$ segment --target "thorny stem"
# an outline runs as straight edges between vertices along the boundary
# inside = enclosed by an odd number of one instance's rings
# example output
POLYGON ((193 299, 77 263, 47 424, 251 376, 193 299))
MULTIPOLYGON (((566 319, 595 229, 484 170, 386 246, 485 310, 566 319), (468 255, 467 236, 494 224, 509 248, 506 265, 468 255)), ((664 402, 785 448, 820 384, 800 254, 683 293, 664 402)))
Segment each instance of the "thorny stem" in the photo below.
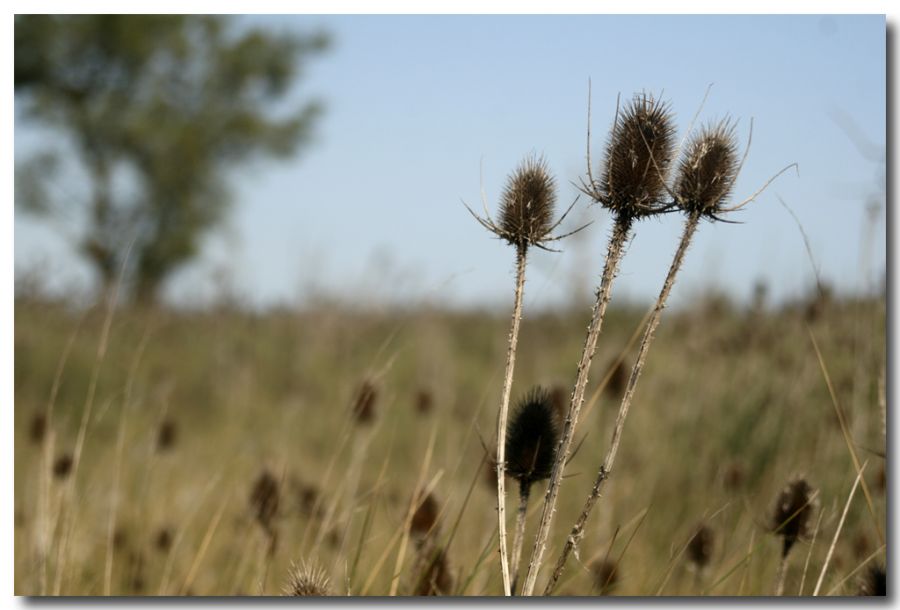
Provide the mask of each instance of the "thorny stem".
POLYGON ((530 484, 520 483, 520 501, 518 509, 515 534, 513 546, 513 552, 511 568, 512 584, 511 589, 514 596, 517 586, 522 545, 525 528, 527 508, 530 492, 530 484))
POLYGON ((522 308, 525 279, 526 247, 522 246, 517 250, 516 263, 516 284, 514 304, 508 346, 505 376, 498 415, 497 444, 497 490, 500 562, 505 596, 512 595, 507 547, 506 524, 505 457, 506 432, 512 381, 515 363, 515 358, 522 308))
POLYGON ((628 216, 618 216, 609 243, 605 264, 581 358, 577 370, 576 380, 561 439, 557 447, 556 458, 545 496, 539 528, 536 537, 522 593, 524 595, 532 595, 546 545, 554 513, 564 469, 568 459, 579 413, 583 403, 591 363, 596 347, 611 292, 611 286, 617 272, 632 225, 632 218, 628 216))
POLYGON ((612 469, 628 412, 631 404, 636 385, 642 371, 649 348, 666 302, 691 240, 698 226, 700 218, 698 214, 693 214, 686 221, 681 241, 675 254, 656 304, 644 334, 637 359, 633 366, 626 390, 618 412, 609 449, 599 470, 591 492, 586 501, 581 514, 570 532, 552 575, 543 594, 549 596, 561 575, 568 557, 580 541, 584 532, 584 526, 591 511, 600 495, 602 488, 612 469))

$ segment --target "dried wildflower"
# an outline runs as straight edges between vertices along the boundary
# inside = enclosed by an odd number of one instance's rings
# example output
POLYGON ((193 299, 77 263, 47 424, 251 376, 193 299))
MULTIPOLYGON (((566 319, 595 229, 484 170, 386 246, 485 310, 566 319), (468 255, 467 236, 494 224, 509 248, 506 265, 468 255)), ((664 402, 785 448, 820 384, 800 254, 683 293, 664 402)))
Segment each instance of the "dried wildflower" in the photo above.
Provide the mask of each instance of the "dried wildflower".
POLYGON ((779 495, 774 508, 771 525, 772 531, 783 538, 783 548, 782 555, 785 559, 796 541, 808 535, 809 524, 815 507, 814 490, 804 478, 796 477, 789 482, 779 495))
POLYGON ((329 596, 329 578, 325 570, 310 562, 302 561, 298 566, 292 562, 290 568, 289 579, 283 590, 285 596, 329 596))
POLYGON ((868 569, 860 585, 859 596, 887 596, 886 585, 886 571, 884 565, 874 565, 868 569))
POLYGON ((554 462, 559 435, 556 414, 549 393, 541 388, 535 388, 520 403, 510 422, 506 443, 506 471, 523 486, 529 486, 534 482, 549 478, 554 462))
POLYGON ((47 427, 47 416, 43 413, 36 413, 32 418, 29 428, 29 437, 32 443, 36 445, 40 444, 43 440, 45 436, 47 427))
POLYGON ((687 560, 700 571, 709 564, 712 556, 714 545, 714 533, 712 529, 705 524, 701 524, 697 529, 687 545, 686 552, 687 560))
POLYGON ((621 219, 637 218, 660 212, 667 207, 662 203, 666 190, 665 178, 674 155, 674 121, 668 105, 654 98, 651 94, 643 93, 634 96, 617 117, 609 136, 599 182, 594 181, 593 176, 589 174, 589 184, 584 184, 582 190, 621 219))
POLYGON ((63 480, 67 478, 71 472, 74 462, 73 457, 69 454, 64 454, 57 457, 53 464, 52 470, 55 477, 60 480, 63 480))
POLYGON ((157 550, 161 552, 166 552, 170 550, 173 540, 172 530, 167 527, 163 527, 158 530, 154 538, 154 545, 157 550))
POLYGON ((177 438, 177 424, 171 419, 165 419, 159 426, 157 434, 157 451, 162 452, 169 450, 175 445, 177 438))
POLYGON ((434 402, 432 394, 428 389, 421 389, 416 392, 415 399, 415 407, 417 412, 424 415, 432 411, 434 402))
POLYGON ((678 177, 675 186, 675 196, 681 208, 690 213, 694 213, 715 219, 717 214, 724 210, 722 206, 728 199, 740 168, 738 156, 738 147, 734 123, 726 119, 717 124, 704 127, 689 142, 679 166, 678 177))
POLYGON ((279 482, 272 473, 267 470, 263 470, 256 479, 253 485, 250 498, 250 503, 256 519, 265 530, 271 531, 272 522, 278 510, 279 502, 279 482))
POLYGON ((608 559, 603 558, 593 562, 590 567, 594 582, 594 586, 599 595, 610 595, 615 588, 618 582, 618 565, 608 559))
POLYGON ((357 390, 352 412, 356 420, 360 423, 367 423, 372 421, 375 416, 375 407, 378 395, 378 390, 373 382, 366 380, 361 383, 357 390))

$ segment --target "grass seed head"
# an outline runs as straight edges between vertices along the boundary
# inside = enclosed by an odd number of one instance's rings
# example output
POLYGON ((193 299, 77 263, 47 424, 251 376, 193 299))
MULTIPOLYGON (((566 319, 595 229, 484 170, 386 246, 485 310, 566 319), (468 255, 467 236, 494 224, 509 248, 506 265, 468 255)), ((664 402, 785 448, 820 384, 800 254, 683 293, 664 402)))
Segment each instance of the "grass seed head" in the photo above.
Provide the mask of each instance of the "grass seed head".
POLYGON ((633 97, 620 113, 612 129, 607 143, 605 159, 598 188, 593 196, 604 206, 620 216, 633 217, 645 216, 659 210, 661 201, 666 193, 665 179, 674 156, 675 140, 674 121, 668 105, 654 98, 651 94, 641 93, 633 97))
POLYGON ((499 223, 504 239, 514 246, 523 249, 532 244, 541 242, 551 230, 556 199, 556 188, 555 181, 549 172, 544 159, 532 156, 525 159, 509 177, 501 197, 499 223))
POLYGON ((524 487, 528 487, 534 482, 549 478, 552 470, 560 434, 555 409, 549 392, 540 388, 535 388, 520 402, 509 423, 506 441, 506 472, 524 487))
POLYGON ((783 547, 782 556, 786 557, 797 540, 807 536, 812 514, 815 508, 814 490, 803 477, 794 477, 786 486, 778 496, 773 513, 771 528, 777 535, 783 538, 783 547))
POLYGON ((285 596, 329 596, 329 578, 325 570, 310 562, 302 561, 298 566, 292 562, 290 570, 288 581, 283 590, 285 596))
POLYGON ((729 197, 739 169, 738 146, 734 124, 727 119, 716 124, 706 126, 690 139, 680 162, 678 176, 675 187, 676 198, 680 206, 689 213, 697 213, 709 217, 715 217, 729 197))

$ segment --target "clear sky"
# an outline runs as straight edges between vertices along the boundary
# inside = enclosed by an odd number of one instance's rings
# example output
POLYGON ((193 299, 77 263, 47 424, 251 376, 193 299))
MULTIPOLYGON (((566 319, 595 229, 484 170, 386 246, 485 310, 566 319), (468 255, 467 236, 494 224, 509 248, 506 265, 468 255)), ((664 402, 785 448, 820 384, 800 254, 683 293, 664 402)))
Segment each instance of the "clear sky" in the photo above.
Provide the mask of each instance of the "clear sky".
MULTIPOLYGON (((754 118, 753 145, 735 191, 738 199, 748 196, 785 165, 797 161, 801 174, 784 174, 760 199, 733 218, 744 224, 701 225, 671 300, 680 304, 709 288, 720 288, 740 299, 747 298, 757 280, 766 281, 775 300, 805 294, 813 284, 812 267, 797 225, 775 196, 784 198, 803 224, 823 279, 845 293, 880 281, 886 258, 884 211, 884 156, 886 137, 885 22, 882 16, 366 16, 270 16, 244 18, 276 28, 325 28, 334 35, 334 48, 311 64, 295 95, 321 97, 328 106, 313 145, 293 161, 254 165, 232 175, 237 203, 224 230, 209 240, 201 260, 174 277, 167 291, 174 300, 205 299, 224 273, 237 292, 256 304, 295 302, 318 290, 412 303, 422 300, 457 305, 508 305, 512 295, 513 251, 479 226, 464 209, 461 199, 480 208, 480 166, 489 207, 493 212, 506 175, 531 151, 544 155, 560 186, 560 205, 570 203, 578 193, 571 184, 585 173, 587 81, 593 82, 593 156, 598 165, 619 92, 624 98, 645 89, 669 99, 683 133, 710 83, 714 83, 700 122, 730 116, 739 119, 742 143, 754 118), (875 229, 867 234, 866 204, 878 201, 875 229)), ((580 199, 572 221, 594 221, 578 238, 561 242, 563 254, 536 253, 531 257, 526 298, 530 306, 546 306, 596 286, 611 222, 607 212, 580 199)), ((657 293, 680 233, 682 218, 671 215, 639 224, 622 267, 613 299, 648 300, 657 293)), ((91 277, 53 232, 17 212, 15 220, 15 263, 18 271, 41 265, 52 285, 78 284, 91 277)), ((16 156, 25 155, 40 138, 24 124, 16 124, 16 156)))

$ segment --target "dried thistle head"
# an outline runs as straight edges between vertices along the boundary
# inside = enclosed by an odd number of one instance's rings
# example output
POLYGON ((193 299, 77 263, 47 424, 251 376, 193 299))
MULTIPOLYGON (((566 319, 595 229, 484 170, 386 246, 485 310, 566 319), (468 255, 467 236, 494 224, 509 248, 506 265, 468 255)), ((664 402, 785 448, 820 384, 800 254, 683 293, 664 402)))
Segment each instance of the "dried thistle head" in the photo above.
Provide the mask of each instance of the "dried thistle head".
POLYGON ((659 212, 664 207, 662 203, 666 193, 666 177, 674 155, 675 141, 674 121, 669 106, 645 92, 634 96, 617 117, 609 136, 607 143, 600 181, 589 186, 588 193, 597 201, 620 217, 635 218, 659 212))
POLYGON ((364 380, 357 389, 352 411, 353 415, 357 422, 362 423, 369 423, 375 418, 375 410, 378 394, 377 386, 371 380, 364 380))
POLYGON ((521 248, 538 243, 549 234, 553 221, 553 216, 556 200, 556 187, 554 178, 550 174, 544 159, 531 156, 526 158, 508 178, 505 188, 501 196, 499 226, 502 232, 501 237, 514 246, 521 248))
POLYGON ((709 564, 713 553, 715 537, 712 529, 704 524, 700 524, 696 529, 686 548, 686 554, 688 562, 695 566, 700 571, 709 564))
POLYGON ((796 477, 789 481, 778 497, 773 512, 771 524, 772 531, 783 539, 783 547, 782 556, 786 557, 797 540, 807 536, 812 515, 816 506, 815 491, 803 477, 796 477))
POLYGON ((738 152, 738 145, 734 123, 727 119, 715 124, 707 125, 689 140, 679 166, 678 175, 675 186, 675 196, 680 207, 689 213, 694 213, 715 219, 730 195, 740 167, 738 152))
POLYGON ((410 531, 414 538, 420 540, 428 537, 435 528, 438 520, 439 512, 439 506, 433 494, 429 493, 418 500, 418 505, 413 515, 410 527, 410 531))
POLYGON ((256 478, 251 491, 250 502, 255 517, 262 527, 268 531, 271 529, 272 521, 277 513, 279 504, 279 481, 268 469, 264 469, 256 478))
POLYGON ((518 481, 524 490, 533 483, 550 477, 554 462, 560 434, 555 410, 549 392, 541 388, 535 388, 521 400, 509 423, 506 440, 506 471, 510 476, 518 481))
POLYGON ((618 582, 618 566, 613 562, 606 558, 601 558, 591 563, 590 569, 593 577, 594 585, 599 595, 609 595, 615 588, 618 582))
POLYGON ((301 561, 299 565, 292 562, 287 583, 283 589, 285 596, 329 596, 329 578, 325 570, 311 562, 301 561))
POLYGON ((159 529, 154 537, 154 547, 159 551, 164 553, 169 551, 172 545, 173 539, 173 535, 171 529, 168 527, 163 527, 159 529))
POLYGON ((424 415, 429 413, 432 411, 434 404, 434 399, 431 391, 425 388, 421 388, 416 392, 415 399, 415 408, 418 413, 424 415))
POLYGON ((861 582, 858 595, 863 596, 887 596, 886 585, 886 571, 884 565, 872 565, 866 572, 861 582))
POLYGON ((524 255, 528 247, 533 246, 549 251, 546 243, 559 240, 580 230, 584 227, 563 235, 553 236, 553 231, 560 225, 574 205, 574 202, 554 223, 553 218, 556 201, 556 182, 551 174, 543 157, 530 156, 525 158, 508 179, 501 196, 499 222, 495 222, 488 214, 485 218, 480 217, 466 205, 469 211, 481 225, 516 248, 520 255, 524 255))
POLYGON ((174 420, 168 418, 160 423, 157 433, 157 442, 156 447, 158 452, 162 453, 170 449, 175 445, 177 438, 177 426, 174 420))
POLYGON ((41 412, 39 413, 35 413, 31 420, 29 428, 29 437, 33 445, 38 445, 42 443, 46 434, 47 424, 47 418, 45 413, 41 412))

